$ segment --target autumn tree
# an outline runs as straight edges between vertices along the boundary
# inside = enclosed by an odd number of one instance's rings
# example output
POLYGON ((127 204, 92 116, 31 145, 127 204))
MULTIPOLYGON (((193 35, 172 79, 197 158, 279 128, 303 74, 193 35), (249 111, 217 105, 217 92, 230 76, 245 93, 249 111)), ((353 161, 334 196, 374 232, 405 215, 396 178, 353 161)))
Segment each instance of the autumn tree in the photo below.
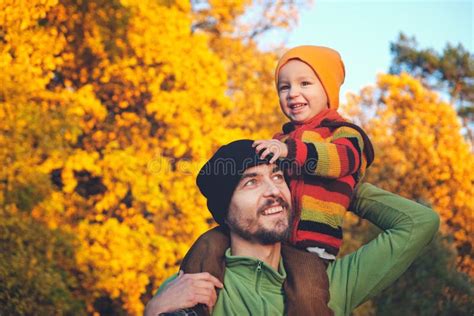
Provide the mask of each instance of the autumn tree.
POLYGON ((232 109, 225 113, 225 125, 240 130, 246 138, 270 138, 280 129, 285 118, 280 113, 274 82, 274 70, 280 49, 283 49, 282 43, 275 44, 280 48, 275 51, 261 51, 258 46, 258 41, 267 31, 277 28, 285 30, 290 28, 298 22, 298 11, 310 4, 299 1, 268 1, 262 0, 248 1, 192 1, 195 20, 193 27, 193 31, 208 33, 210 47, 221 59, 228 77, 226 93, 232 102, 232 109))
POLYGON ((447 44, 441 53, 437 52, 431 48, 423 49, 419 48, 415 37, 409 37, 400 32, 398 39, 390 44, 390 48, 392 55, 392 63, 389 71, 394 74, 399 74, 402 72, 407 72, 422 79, 430 88, 447 92, 451 97, 451 103, 458 104, 459 108, 458 112, 461 116, 470 118, 471 121, 474 120, 474 56, 461 44, 455 45, 447 44))
MULTIPOLYGON (((0 176, 2 207, 21 210, 22 214, 45 229, 73 236, 71 257, 75 268, 64 272, 82 276, 75 294, 83 298, 87 313, 142 314, 143 305, 164 278, 173 273, 192 241, 212 224, 205 202, 195 187, 195 174, 214 149, 221 144, 242 137, 271 136, 279 124, 279 112, 272 79, 276 56, 274 52, 260 52, 254 39, 272 27, 287 27, 296 20, 295 2, 238 1, 221 2, 97 0, 4 1, 0 3, 0 63, 3 79, 0 95, 0 149, 0 157, 4 163, 0 176), (266 9, 258 16, 246 20, 246 11, 256 4, 266 9)), ((48 247, 54 247, 54 238, 45 238, 48 247)))
POLYGON ((361 94, 349 96, 346 111, 352 116, 357 117, 359 122, 369 133, 375 146, 377 158, 368 173, 367 181, 411 199, 428 203, 440 214, 444 224, 445 232, 453 234, 458 254, 458 266, 472 276, 473 270, 473 237, 471 233, 474 213, 474 175, 472 171, 474 167, 474 157, 468 144, 461 135, 461 126, 455 111, 451 105, 442 101, 437 93, 428 89, 418 80, 407 74, 398 75, 382 75, 378 78, 377 87, 364 89, 361 94))
POLYGON ((39 224, 21 210, 11 207, 0 209, 0 215, 2 219, 0 223, 0 314, 5 315, 85 315, 85 307, 80 294, 80 275, 73 274, 75 264, 74 257, 74 238, 58 230, 50 230, 39 224))
POLYGON ((450 103, 454 105, 459 115, 462 119, 464 134, 473 147, 474 140, 474 55, 470 52, 461 44, 456 45, 447 44, 442 52, 436 52, 433 48, 420 49, 415 37, 409 37, 400 32, 398 39, 390 44, 390 48, 392 55, 392 63, 390 67, 390 72, 394 74, 399 74, 402 72, 407 72, 418 78, 428 87, 446 93, 450 98, 450 103))
POLYGON ((68 42, 61 54, 64 62, 54 70, 54 77, 47 88, 56 91, 78 91, 86 89, 93 95, 87 102, 90 110, 81 122, 81 134, 73 145, 74 150, 67 158, 60 160, 50 156, 42 166, 44 172, 57 175, 57 191, 53 198, 47 200, 33 210, 33 216, 50 224, 69 228, 81 241, 76 250, 79 271, 84 274, 83 284, 88 290, 87 305, 90 312, 97 310, 98 302, 109 302, 111 306, 122 306, 129 314, 140 314, 143 309, 142 297, 176 269, 176 265, 195 236, 208 227, 208 215, 195 187, 193 175, 195 167, 210 151, 213 145, 232 136, 232 131, 214 123, 222 121, 223 113, 232 106, 225 94, 226 76, 220 60, 209 50, 206 35, 191 33, 190 7, 186 2, 178 3, 99 1, 63 1, 49 11, 45 23, 60 31, 68 42))
MULTIPOLYGON (((2 274, 6 282, 37 293, 31 300, 43 300, 45 312, 57 305, 65 312, 74 307, 79 314, 85 304, 86 313, 142 314, 143 305, 163 279, 173 273, 191 242, 212 224, 204 199, 197 190, 194 181, 197 170, 218 145, 243 137, 269 137, 278 130, 283 117, 279 112, 273 80, 277 51, 261 52, 257 45, 258 37, 273 28, 288 28, 295 23, 300 3, 295 1, 223 1, 35 0, 26 2, 0 1, 0 69, 2 73, 0 92, 0 158, 3 163, 0 173, 0 201, 2 210, 12 210, 8 224, 8 242, 0 259, 0 267, 10 267, 9 262, 23 262, 27 256, 43 263, 36 267, 18 264, 18 271, 30 271, 31 278, 17 278, 12 274, 2 274), (31 241, 33 246, 18 254, 13 253, 14 244, 31 241), (49 300, 51 291, 63 293, 49 300), (46 280, 42 287, 33 282, 46 280)), ((370 180, 409 197, 429 200, 442 215, 455 238, 463 267, 471 268, 468 228, 472 208, 468 202, 472 195, 472 158, 458 134, 454 111, 410 76, 381 78, 377 92, 352 99, 352 104, 377 110, 376 119, 366 126, 379 150, 379 162, 371 170, 370 180)), ((10 297, 11 287, 0 287, 0 297, 10 297)))
MULTIPOLYGON (((469 310, 469 294, 473 288, 473 263, 472 234, 474 187, 474 178, 471 171, 474 166, 474 158, 466 141, 461 134, 461 125, 454 107, 441 99, 438 93, 428 88, 419 80, 403 72, 401 75, 380 75, 375 86, 369 86, 362 89, 359 94, 348 94, 346 103, 341 105, 341 111, 367 131, 375 147, 376 159, 363 180, 431 207, 442 216, 442 232, 406 273, 392 286, 373 299, 354 311, 354 315, 401 314, 445 314, 469 310)), ((379 230, 369 223, 358 218, 349 213, 344 224, 345 235, 342 253, 352 252, 376 236, 379 230)))

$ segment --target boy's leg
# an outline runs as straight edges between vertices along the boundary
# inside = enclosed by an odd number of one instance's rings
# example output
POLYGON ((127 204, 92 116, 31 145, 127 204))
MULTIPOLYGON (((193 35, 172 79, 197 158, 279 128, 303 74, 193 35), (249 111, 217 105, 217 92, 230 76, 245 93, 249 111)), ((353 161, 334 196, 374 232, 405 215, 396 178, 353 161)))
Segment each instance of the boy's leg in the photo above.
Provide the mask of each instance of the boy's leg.
POLYGON ((218 226, 208 231, 199 237, 190 249, 182 261, 180 269, 185 273, 192 273, 207 272, 218 278, 222 282, 224 281, 225 263, 225 252, 230 246, 230 239, 228 231, 223 226, 218 226))
POLYGON ((282 254, 283 262, 287 275, 284 285, 284 289, 287 303, 287 315, 307 315, 311 314, 318 315, 332 315, 332 311, 328 308, 329 296, 329 280, 326 271, 326 264, 323 259, 314 254, 298 249, 286 244, 282 244, 282 254))

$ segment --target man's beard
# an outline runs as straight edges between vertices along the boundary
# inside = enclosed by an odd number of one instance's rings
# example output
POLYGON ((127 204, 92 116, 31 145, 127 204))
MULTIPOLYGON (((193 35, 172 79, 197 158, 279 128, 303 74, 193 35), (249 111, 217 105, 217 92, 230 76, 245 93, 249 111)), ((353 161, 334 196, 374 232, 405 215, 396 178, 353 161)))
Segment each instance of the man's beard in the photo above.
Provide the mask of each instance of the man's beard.
MULTIPOLYGON (((257 215, 262 216, 262 211, 277 201, 284 209, 288 213, 287 220, 288 221, 285 229, 281 230, 272 230, 259 226, 256 231, 250 232, 236 217, 232 216, 228 216, 226 223, 233 232, 242 238, 249 241, 255 241, 260 243, 264 245, 269 245, 284 241, 288 239, 290 231, 290 226, 292 222, 292 213, 289 208, 289 204, 281 198, 277 198, 272 200, 267 200, 264 206, 260 207, 257 212, 257 215)), ((276 228, 280 225, 284 225, 284 219, 280 219, 275 225, 276 228)))

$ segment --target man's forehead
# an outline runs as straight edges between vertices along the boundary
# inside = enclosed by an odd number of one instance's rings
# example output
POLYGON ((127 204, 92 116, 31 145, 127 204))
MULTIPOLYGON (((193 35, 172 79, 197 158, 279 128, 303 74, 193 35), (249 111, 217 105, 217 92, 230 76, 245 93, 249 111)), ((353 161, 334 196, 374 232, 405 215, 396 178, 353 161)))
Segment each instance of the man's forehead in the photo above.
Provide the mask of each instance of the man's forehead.
POLYGON ((262 174, 267 173, 276 172, 281 170, 279 166, 278 165, 273 163, 274 164, 262 164, 248 168, 245 170, 242 176, 243 177, 250 175, 257 174, 262 174))

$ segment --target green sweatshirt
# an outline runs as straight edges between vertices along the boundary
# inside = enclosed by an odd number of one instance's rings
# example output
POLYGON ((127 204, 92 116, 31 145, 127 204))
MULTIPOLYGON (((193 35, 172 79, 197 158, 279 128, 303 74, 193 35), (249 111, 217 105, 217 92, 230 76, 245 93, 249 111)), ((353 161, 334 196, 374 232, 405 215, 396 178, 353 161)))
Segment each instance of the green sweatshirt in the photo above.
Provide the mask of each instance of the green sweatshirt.
POLYGON ((275 271, 272 267, 261 261, 254 258, 239 256, 232 256, 229 248, 226 252, 226 268, 224 276, 224 288, 220 290, 218 299, 213 311, 213 315, 281 315, 284 308, 284 300, 283 283, 286 277, 286 273, 284 269, 282 260, 280 260, 279 271, 275 271))
MULTIPOLYGON (((439 226, 439 216, 430 209, 419 204, 375 187, 369 184, 362 184, 357 191, 350 209, 360 217, 368 220, 383 230, 376 238, 356 251, 337 260, 329 265, 327 269, 330 286, 330 296, 329 307, 333 310, 335 315, 349 315, 353 309, 380 292, 399 277, 408 267, 427 244, 431 241, 439 226)), ((221 290, 212 315, 284 315, 284 293, 282 289, 283 281, 286 275, 281 261, 277 272, 269 266, 254 258, 231 256, 229 249, 226 253, 227 264, 224 277, 224 289, 221 290)), ((165 282, 165 284, 172 280, 174 276, 165 282)))

